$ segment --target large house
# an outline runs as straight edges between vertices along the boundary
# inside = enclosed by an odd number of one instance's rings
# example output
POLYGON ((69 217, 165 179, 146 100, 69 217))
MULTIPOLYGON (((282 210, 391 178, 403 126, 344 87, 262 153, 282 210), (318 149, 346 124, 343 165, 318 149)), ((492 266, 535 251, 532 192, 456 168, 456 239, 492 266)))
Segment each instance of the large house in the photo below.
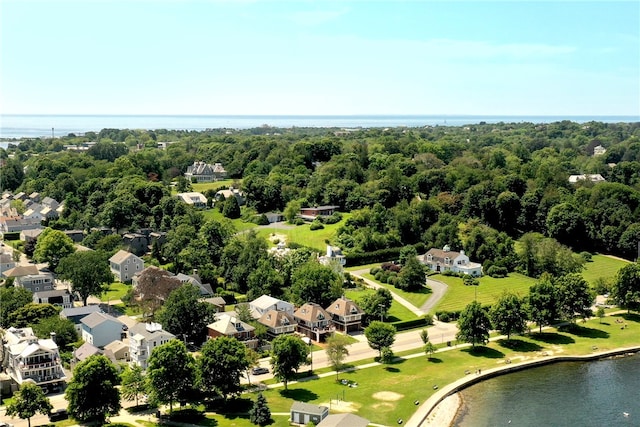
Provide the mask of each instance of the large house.
POLYGON ((451 271, 457 273, 467 274, 473 276, 482 276, 482 267, 480 263, 471 262, 463 250, 459 252, 451 251, 449 246, 445 245, 442 250, 433 248, 424 254, 422 261, 431 271, 438 272, 451 271))
POLYGON ((288 312, 287 313, 293 316, 294 310, 294 305, 288 302, 272 297, 268 295, 262 295, 249 303, 249 308, 252 316, 256 319, 260 318, 262 315, 271 310, 288 312))
POLYGON ((335 328, 331 320, 331 315, 319 305, 315 303, 306 303, 294 312, 294 317, 298 325, 298 332, 319 342, 325 340, 326 336, 334 332, 335 328))
POLYGON ((332 321, 339 331, 340 330, 346 332, 359 330, 361 326, 362 317, 364 313, 353 301, 343 296, 332 303, 326 310, 332 317, 332 321))
POLYGON ((48 272, 39 272, 35 266, 19 266, 14 268, 10 273, 8 270, 7 274, 15 274, 30 273, 23 275, 15 276, 14 286, 26 289, 32 292, 51 291, 55 289, 54 276, 48 272))
POLYGON ((109 259, 110 267, 111 271, 116 279, 122 283, 126 283, 130 282, 133 276, 144 269, 144 261, 139 257, 129 252, 122 250, 120 250, 109 259))
POLYGON ((297 327, 297 323, 293 315, 285 311, 281 311, 270 309, 261 315, 258 322, 266 327, 268 335, 273 338, 279 335, 292 333, 296 331, 297 327))
POLYGON ((214 323, 207 325, 208 331, 207 339, 215 339, 222 336, 233 337, 240 341, 248 347, 256 349, 258 345, 258 341, 255 337, 255 328, 239 319, 235 314, 220 313, 216 315, 217 320, 214 323))
POLYGON ((73 307, 73 300, 72 296, 68 290, 60 289, 62 290, 51 290, 35 292, 33 294, 33 302, 37 304, 50 304, 64 308, 64 309, 73 307))
POLYGON ((56 389, 64 385, 66 378, 61 362, 58 347, 53 338, 39 339, 30 327, 19 329, 12 327, 5 331, 2 343, 3 347, 3 367, 14 382, 19 386, 26 381, 31 381, 48 391, 56 389))
POLYGON ((162 329, 161 325, 157 323, 139 323, 129 329, 129 355, 131 362, 146 370, 148 364, 148 359, 154 348, 176 338, 174 335, 162 329))
POLYGON ((228 200, 232 197, 235 197, 237 201, 239 206, 245 205, 246 199, 244 193, 237 189, 233 187, 229 187, 229 189, 225 189, 217 191, 214 196, 215 201, 228 200))
POLYGON ((578 175, 570 175, 568 179, 569 183, 576 184, 577 182, 584 181, 589 181, 595 183, 605 182, 606 181, 604 177, 600 174, 580 174, 578 175))
POLYGON ((90 343, 97 347, 102 348, 113 341, 120 340, 125 338, 128 327, 118 319, 108 314, 101 312, 95 312, 86 316, 81 319, 82 329, 82 339, 86 342, 90 343))
POLYGON ((184 176, 190 182, 196 181, 197 182, 210 182, 227 178, 227 173, 221 163, 216 163, 212 165, 201 161, 197 161, 192 165, 188 166, 184 176))
POLYGON ((65 308, 61 311, 59 315, 61 318, 70 320, 74 325, 76 330, 81 337, 82 333, 82 326, 81 319, 92 313, 102 311, 98 305, 88 305, 86 306, 65 308))
POLYGON ((196 192, 185 192, 183 193, 178 193, 175 197, 183 202, 196 208, 201 208, 203 209, 207 207, 207 198, 202 193, 196 192))

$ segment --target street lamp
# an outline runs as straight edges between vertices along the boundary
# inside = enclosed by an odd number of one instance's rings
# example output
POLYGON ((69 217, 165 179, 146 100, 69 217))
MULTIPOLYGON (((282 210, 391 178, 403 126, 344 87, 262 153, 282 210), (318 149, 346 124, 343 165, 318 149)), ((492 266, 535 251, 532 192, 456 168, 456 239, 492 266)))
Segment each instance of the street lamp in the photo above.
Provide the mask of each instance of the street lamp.
POLYGON ((313 352, 311 351, 312 341, 311 339, 307 337, 303 337, 302 340, 309 346, 310 352, 310 374, 314 373, 313 372, 313 352))

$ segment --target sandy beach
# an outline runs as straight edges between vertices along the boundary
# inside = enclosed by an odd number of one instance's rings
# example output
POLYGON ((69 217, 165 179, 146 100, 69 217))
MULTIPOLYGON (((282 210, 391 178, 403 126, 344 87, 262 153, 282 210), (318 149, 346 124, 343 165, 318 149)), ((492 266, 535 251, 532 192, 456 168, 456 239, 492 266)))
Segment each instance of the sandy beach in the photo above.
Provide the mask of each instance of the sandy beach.
POLYGON ((462 401, 458 393, 454 393, 441 401, 429 415, 422 425, 423 426, 443 427, 451 425, 462 403, 462 401))

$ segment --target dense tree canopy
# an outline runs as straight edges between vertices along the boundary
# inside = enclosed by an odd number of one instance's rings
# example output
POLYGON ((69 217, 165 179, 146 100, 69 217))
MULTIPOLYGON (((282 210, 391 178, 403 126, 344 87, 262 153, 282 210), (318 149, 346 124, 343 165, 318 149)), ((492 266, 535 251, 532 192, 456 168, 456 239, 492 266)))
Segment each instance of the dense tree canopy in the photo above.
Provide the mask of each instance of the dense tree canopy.
POLYGON ((491 322, 487 311, 477 301, 473 301, 464 308, 460 315, 458 323, 458 328, 459 330, 456 336, 457 339, 464 342, 471 343, 474 348, 476 344, 484 344, 488 341, 491 328, 491 322))
POLYGON ((246 369, 250 366, 247 356, 246 346, 235 338, 231 337, 220 337, 213 340, 209 340, 203 345, 200 356, 197 360, 200 378, 200 385, 206 392, 222 396, 225 400, 231 395, 239 393, 242 389, 240 382, 241 377, 246 369))
POLYGON ((108 285, 114 280, 113 275, 110 269, 107 254, 101 251, 80 251, 71 254, 60 260, 59 269, 59 278, 70 281, 72 286, 73 291, 78 293, 85 306, 90 295, 99 296, 108 289, 108 285))
POLYGON ((72 239, 61 231, 47 228, 38 237, 33 257, 35 261, 47 263, 52 271, 56 271, 58 265, 62 259, 74 253, 75 249, 72 239))
POLYGON ((186 347, 182 341, 174 339, 153 349, 148 361, 147 375, 149 379, 149 386, 154 398, 161 403, 169 403, 171 412, 173 408, 173 403, 179 400, 185 400, 191 395, 195 385, 196 375, 196 364, 194 359, 188 352, 186 347))
POLYGON ((622 307, 627 308, 630 310, 636 310, 640 309, 640 265, 636 262, 625 266, 619 270, 612 291, 612 297, 614 301, 622 307))

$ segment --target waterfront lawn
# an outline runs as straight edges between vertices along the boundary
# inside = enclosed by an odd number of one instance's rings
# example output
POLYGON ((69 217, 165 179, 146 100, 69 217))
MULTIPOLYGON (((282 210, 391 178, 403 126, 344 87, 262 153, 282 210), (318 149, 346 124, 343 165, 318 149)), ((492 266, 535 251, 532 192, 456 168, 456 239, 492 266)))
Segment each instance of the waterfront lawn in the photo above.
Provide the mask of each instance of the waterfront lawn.
POLYGON ((383 283, 375 279, 375 277, 368 273, 361 276, 376 283, 386 288, 393 293, 403 298, 409 302, 416 307, 419 308, 427 301, 431 294, 431 290, 426 286, 416 292, 408 292, 397 288, 390 284, 383 283))
MULTIPOLYGON (((469 346, 434 353, 431 362, 421 353, 418 357, 402 359, 392 365, 380 365, 351 372, 342 372, 339 377, 359 383, 355 389, 336 382, 335 375, 289 385, 288 392, 281 388, 263 391, 272 412, 288 412, 294 400, 329 406, 331 401, 332 413, 336 410, 337 399, 341 400, 341 406, 350 408, 356 414, 366 418, 372 423, 387 425, 396 425, 399 419, 407 420, 416 409, 414 401, 423 402, 435 393, 434 386, 442 387, 467 375, 474 375, 477 369, 483 370, 503 366, 508 358, 512 363, 540 358, 546 355, 585 355, 616 348, 629 347, 640 344, 640 316, 623 314, 605 318, 601 325, 598 319, 591 319, 585 323, 579 322, 574 329, 545 329, 542 334, 514 337, 509 341, 502 339, 472 350, 469 346), (624 324, 616 323, 615 318, 623 320, 624 324)), ((274 416, 275 426, 284 426, 288 425, 285 417, 274 416)), ((231 426, 232 420, 220 421, 220 426, 231 426)))
MULTIPOLYGON (((394 300, 388 313, 388 317, 384 320, 387 322, 408 321, 418 318, 415 314, 401 304, 394 300)), ((359 288, 345 290, 345 296, 350 299, 356 302, 356 303, 366 295, 376 291, 370 288, 365 289, 359 288)))
POLYGON ((517 273, 510 273, 508 277, 504 278, 495 278, 488 276, 484 276, 479 279, 480 286, 467 286, 463 284, 462 278, 451 276, 446 276, 439 274, 430 277, 434 280, 440 281, 448 285, 448 289, 445 295, 436 307, 436 311, 454 311, 461 310, 477 297, 477 301, 484 305, 489 305, 494 303, 504 291, 510 291, 522 297, 529 293, 529 288, 536 283, 536 279, 517 273))
POLYGON ((602 278, 611 280, 615 280, 618 270, 628 264, 630 262, 602 255, 592 255, 592 262, 588 262, 584 264, 585 268, 582 272, 583 277, 593 286, 598 278, 602 278))

